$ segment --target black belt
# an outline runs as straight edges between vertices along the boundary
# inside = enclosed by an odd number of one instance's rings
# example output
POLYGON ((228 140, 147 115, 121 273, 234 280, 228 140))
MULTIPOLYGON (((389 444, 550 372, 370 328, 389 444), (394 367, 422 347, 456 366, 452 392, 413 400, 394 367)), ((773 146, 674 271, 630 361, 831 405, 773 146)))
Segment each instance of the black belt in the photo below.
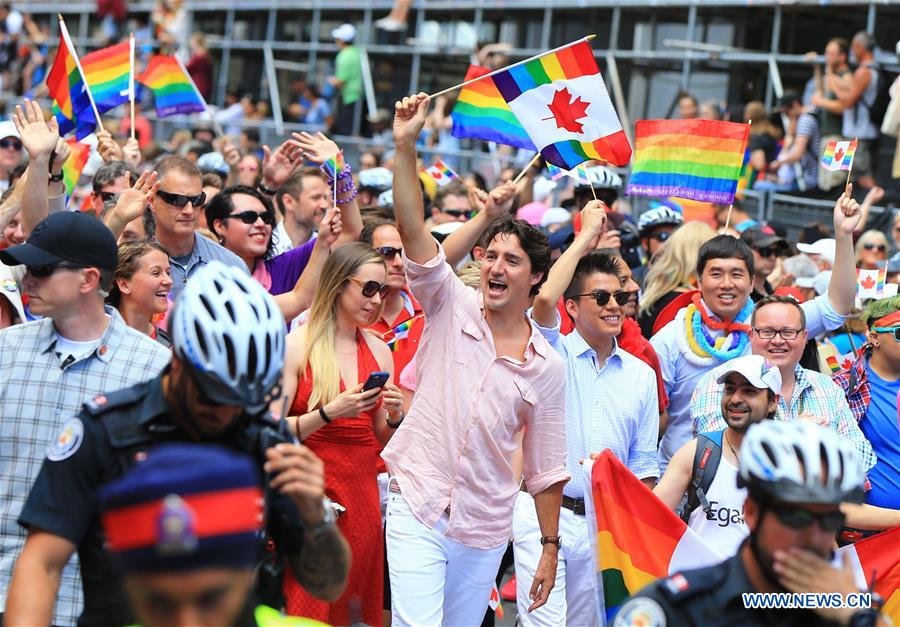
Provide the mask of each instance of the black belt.
MULTIPOLYGON (((392 492, 398 494, 402 494, 398 484, 395 480, 390 480, 388 487, 389 492, 392 492)), ((444 512, 449 518, 450 512, 451 509, 449 504, 445 509, 444 512)))
POLYGON ((562 498, 562 507, 571 510, 575 515, 586 516, 585 501, 583 498, 574 498, 563 495, 562 498))

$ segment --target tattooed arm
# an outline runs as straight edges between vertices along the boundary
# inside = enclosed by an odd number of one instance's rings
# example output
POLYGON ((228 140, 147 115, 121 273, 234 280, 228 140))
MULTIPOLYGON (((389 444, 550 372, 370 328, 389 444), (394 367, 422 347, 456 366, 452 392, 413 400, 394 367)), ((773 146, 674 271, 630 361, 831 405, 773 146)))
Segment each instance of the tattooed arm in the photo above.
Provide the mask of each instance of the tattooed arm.
POLYGON ((298 556, 291 556, 288 561, 295 578, 309 594, 321 600, 332 602, 336 601, 344 591, 350 569, 351 555, 349 545, 335 524, 318 531, 306 532, 302 550, 298 556))

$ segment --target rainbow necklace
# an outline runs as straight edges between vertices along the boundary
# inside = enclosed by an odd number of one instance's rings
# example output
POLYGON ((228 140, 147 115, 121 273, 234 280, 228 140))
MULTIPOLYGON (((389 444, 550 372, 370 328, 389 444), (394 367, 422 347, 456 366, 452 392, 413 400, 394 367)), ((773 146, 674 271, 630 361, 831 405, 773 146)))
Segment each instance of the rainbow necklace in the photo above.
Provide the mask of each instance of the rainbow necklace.
POLYGON ((684 334, 678 338, 683 341, 681 350, 688 361, 698 366, 710 366, 718 362, 724 362, 744 354, 749 343, 749 335, 750 327, 744 322, 749 319, 753 309, 753 301, 749 299, 734 321, 718 321, 711 318, 702 302, 699 294, 695 294, 690 305, 679 313, 684 334), (724 331, 724 335, 716 340, 709 330, 724 331))

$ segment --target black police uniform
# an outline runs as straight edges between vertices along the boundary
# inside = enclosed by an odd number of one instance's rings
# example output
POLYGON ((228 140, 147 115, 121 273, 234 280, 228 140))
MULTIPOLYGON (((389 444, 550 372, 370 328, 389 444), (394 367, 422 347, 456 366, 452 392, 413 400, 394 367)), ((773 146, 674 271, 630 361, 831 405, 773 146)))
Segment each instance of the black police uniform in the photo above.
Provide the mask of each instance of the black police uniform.
MULTIPOLYGON (((84 610, 77 625, 102 627, 131 624, 134 620, 121 584, 122 577, 110 554, 105 550, 96 494, 98 487, 120 477, 131 466, 145 459, 149 449, 164 442, 191 442, 192 438, 169 421, 169 407, 164 397, 160 377, 86 402, 76 419, 82 425, 67 423, 79 442, 69 441, 66 452, 45 460, 19 519, 22 526, 42 529, 77 545, 84 590, 84 610)), ((260 540, 261 567, 259 574, 258 601, 281 608, 281 577, 285 558, 298 555, 302 547, 304 528, 297 508, 289 498, 269 489, 265 479, 267 533, 260 540)), ((217 440, 206 440, 252 456, 261 466, 266 462, 265 451, 277 443, 295 441, 284 422, 265 417, 240 419, 217 440)))
POLYGON ((783 610, 765 609, 745 609, 741 593, 756 591, 745 570, 739 551, 735 556, 713 566, 681 572, 648 585, 622 605, 613 622, 614 627, 640 626, 645 627, 703 627, 712 626, 783 627, 836 626, 840 623, 825 620, 810 610, 787 609, 783 610))

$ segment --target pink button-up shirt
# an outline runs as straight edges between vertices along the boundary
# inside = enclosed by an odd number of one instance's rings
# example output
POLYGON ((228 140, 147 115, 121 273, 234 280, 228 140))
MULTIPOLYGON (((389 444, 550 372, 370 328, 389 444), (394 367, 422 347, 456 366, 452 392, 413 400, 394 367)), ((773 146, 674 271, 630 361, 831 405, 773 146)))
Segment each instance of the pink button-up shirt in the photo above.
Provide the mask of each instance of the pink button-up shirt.
POLYGON ((482 294, 465 286, 452 271, 442 250, 423 266, 404 258, 410 288, 426 314, 427 323, 417 355, 418 387, 407 416, 381 455, 415 516, 424 524, 432 528, 449 505, 451 509, 447 537, 474 548, 492 548, 509 541, 513 506, 518 491, 510 461, 516 448, 515 434, 524 428, 524 479, 533 495, 570 478, 566 471, 565 398, 565 365, 534 326, 522 362, 496 355, 492 335, 482 310, 482 294))

